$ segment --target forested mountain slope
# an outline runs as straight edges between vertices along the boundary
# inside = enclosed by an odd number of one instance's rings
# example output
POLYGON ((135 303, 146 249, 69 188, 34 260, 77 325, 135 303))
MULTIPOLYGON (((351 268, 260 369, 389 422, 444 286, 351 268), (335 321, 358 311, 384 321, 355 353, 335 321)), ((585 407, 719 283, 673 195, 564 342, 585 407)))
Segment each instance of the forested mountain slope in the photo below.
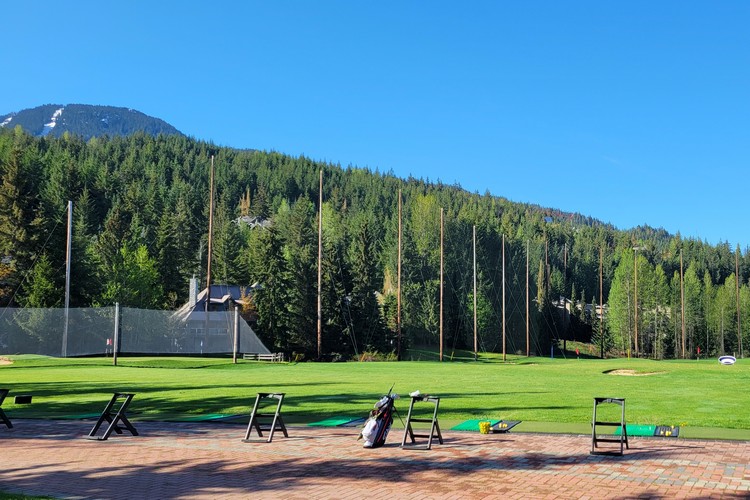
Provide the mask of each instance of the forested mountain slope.
POLYGON ((685 294, 686 356, 701 346, 703 352, 737 351, 740 340, 737 335, 736 290, 740 290, 741 325, 750 325, 747 251, 741 254, 727 244, 715 246, 644 227, 624 232, 586 216, 566 214, 442 184, 318 162, 271 152, 233 150, 176 135, 108 137, 87 140, 75 135, 38 138, 8 127, 0 130, 0 306, 61 307, 64 301, 66 201, 74 203, 71 307, 119 304, 145 308, 175 308, 187 300, 189 277, 196 276, 205 283, 210 163, 213 154, 216 168, 213 282, 261 285, 247 314, 269 349, 316 355, 318 181, 323 171, 323 349, 328 359, 346 358, 366 350, 396 351, 396 304, 399 191, 403 200, 402 321, 404 344, 437 344, 440 327, 440 210, 444 212, 444 334, 446 350, 473 346, 473 229, 476 225, 478 339, 482 350, 502 349, 503 274, 505 278, 505 314, 508 353, 526 351, 526 282, 529 275, 530 351, 548 355, 551 341, 564 338, 593 339, 611 352, 631 351, 659 357, 682 356, 681 285, 685 294), (235 221, 244 215, 267 219, 270 225, 252 227, 235 221), (600 300, 600 264, 605 312, 602 330, 596 307, 600 300), (736 287, 737 263, 742 286, 736 287), (563 313, 561 297, 569 299, 563 313), (638 339, 633 336, 636 315, 638 339), (634 278, 637 261, 637 293, 634 278))

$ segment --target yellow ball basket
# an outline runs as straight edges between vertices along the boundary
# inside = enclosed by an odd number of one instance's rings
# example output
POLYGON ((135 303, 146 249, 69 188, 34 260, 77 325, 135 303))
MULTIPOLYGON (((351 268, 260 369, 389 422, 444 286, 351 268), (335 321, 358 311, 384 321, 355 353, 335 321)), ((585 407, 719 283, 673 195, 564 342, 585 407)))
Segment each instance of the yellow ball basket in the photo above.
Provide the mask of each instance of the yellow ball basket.
POLYGON ((481 434, 490 434, 491 422, 487 421, 480 421, 479 424, 479 430, 481 434))

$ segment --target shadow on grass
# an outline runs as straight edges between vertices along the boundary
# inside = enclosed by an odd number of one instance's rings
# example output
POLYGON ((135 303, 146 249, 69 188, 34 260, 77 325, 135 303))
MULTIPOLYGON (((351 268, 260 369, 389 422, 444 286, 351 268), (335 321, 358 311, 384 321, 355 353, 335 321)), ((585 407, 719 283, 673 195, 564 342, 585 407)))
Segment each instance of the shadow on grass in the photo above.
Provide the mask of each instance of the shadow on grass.
MULTIPOLYGON (((185 417, 195 418, 204 415, 250 414, 257 392, 286 392, 282 413, 287 423, 303 423, 341 416, 364 417, 385 392, 347 392, 325 393, 326 387, 335 383, 295 383, 283 382, 276 385, 261 385, 250 383, 238 383, 232 386, 232 393, 228 393, 224 384, 206 385, 198 388, 188 385, 161 387, 149 383, 115 384, 102 381, 82 383, 59 383, 45 382, 12 384, 11 395, 32 394, 33 402, 29 405, 7 405, 3 407, 11 418, 69 418, 100 413, 114 392, 136 393, 127 415, 135 419, 164 420, 179 420, 185 417), (320 388, 315 394, 302 396, 294 395, 295 388, 320 388)), ((441 394, 440 419, 462 419, 472 415, 502 414, 512 410, 568 410, 576 407, 556 404, 534 406, 510 404, 515 396, 527 394, 545 394, 545 391, 496 393, 494 394, 473 392, 441 394)), ((410 399, 405 397, 397 401, 397 409, 406 416, 410 399)), ((433 412, 431 405, 415 405, 416 416, 433 412)))

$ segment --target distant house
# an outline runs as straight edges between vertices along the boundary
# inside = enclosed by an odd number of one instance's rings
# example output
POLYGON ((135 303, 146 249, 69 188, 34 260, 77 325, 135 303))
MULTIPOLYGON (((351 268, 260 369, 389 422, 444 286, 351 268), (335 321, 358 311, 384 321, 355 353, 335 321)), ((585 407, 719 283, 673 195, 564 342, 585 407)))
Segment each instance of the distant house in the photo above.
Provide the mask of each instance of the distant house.
MULTIPOLYGON (((198 292, 198 279, 191 279, 189 301, 174 313, 175 319, 185 323, 186 338, 204 353, 217 352, 232 352, 232 346, 234 331, 234 309, 248 304, 251 296, 256 286, 250 286, 215 284, 198 292)), ((246 353, 270 353, 257 336, 250 326, 244 319, 240 319, 239 324, 240 343, 239 350, 246 353)))
POLYGON ((244 225, 249 227, 252 229, 259 227, 264 229, 270 227, 272 223, 270 219, 266 219, 262 217, 258 216, 253 216, 245 215, 233 220, 233 223, 239 225, 244 225))

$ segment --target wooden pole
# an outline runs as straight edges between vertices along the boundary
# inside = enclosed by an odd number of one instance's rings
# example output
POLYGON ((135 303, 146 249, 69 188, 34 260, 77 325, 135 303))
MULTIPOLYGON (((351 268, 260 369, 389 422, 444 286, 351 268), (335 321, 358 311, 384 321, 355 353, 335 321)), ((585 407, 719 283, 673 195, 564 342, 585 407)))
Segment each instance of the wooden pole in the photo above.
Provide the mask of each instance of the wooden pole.
POLYGON ((320 361, 322 353, 322 268, 322 219, 323 197, 323 172, 321 168, 319 179, 319 205, 318 228, 318 262, 317 285, 317 357, 320 361))
POLYGON ((530 355, 530 317, 529 308, 530 304, 529 295, 529 240, 527 240, 526 251, 526 354, 528 358, 530 355))
POLYGON ((739 252, 740 250, 738 245, 735 256, 736 258, 736 301, 737 323, 738 347, 738 351, 739 357, 743 357, 743 351, 741 331, 740 303, 740 285, 739 262, 739 252))
POLYGON ((477 323, 477 269, 476 246, 476 224, 473 227, 473 314, 474 346, 474 356, 475 362, 478 358, 478 346, 477 323))
POLYGON ((604 249, 599 246, 599 351, 600 349, 599 357, 604 359, 604 261, 603 257, 604 249))
POLYGON ((506 300, 505 293, 505 237, 503 233, 502 240, 502 349, 503 361, 506 362, 506 315, 505 304, 506 300))
MULTIPOLYGON (((564 259, 563 257, 564 262, 563 285, 563 290, 565 291, 565 295, 567 295, 568 291, 567 290, 567 263, 568 259, 567 248, 567 242, 565 242, 564 245, 564 259)), ((571 297, 571 299, 576 299, 576 297, 571 297)))
POLYGON ((207 272, 206 287, 207 295, 206 293, 205 312, 209 311, 210 296, 212 256, 213 224, 214 198, 214 155, 211 156, 210 180, 209 209, 209 219, 207 257, 207 272))
POLYGON ((205 308, 204 338, 201 342, 201 346, 200 353, 203 354, 203 346, 204 342, 208 347, 209 313, 209 309, 211 297, 211 275, 212 253, 213 227, 214 195, 214 155, 211 156, 210 179, 209 210, 208 248, 207 246, 207 270, 206 285, 205 308))
POLYGON ((72 216, 73 206, 72 201, 68 200, 67 228, 66 259, 66 270, 64 316, 64 324, 62 344, 62 356, 63 358, 67 357, 68 336, 69 322, 69 313, 71 269, 72 237, 72 216))
POLYGON ((637 272, 638 268, 637 255, 638 247, 635 247, 634 250, 634 345, 635 357, 638 357, 639 350, 638 345, 638 283, 637 272))
POLYGON ((402 192, 399 188, 398 197, 398 239, 397 272, 397 317, 396 321, 397 325, 397 359, 401 361, 401 347, 402 337, 401 314, 401 284, 402 234, 402 192))
POLYGON ((443 305, 444 283, 444 215, 444 210, 441 206, 440 213, 440 293, 439 316, 439 335, 440 349, 439 357, 440 361, 443 361, 443 350, 444 346, 443 327, 443 305))
POLYGON ((680 271, 681 305, 681 327, 682 339, 681 337, 682 358, 684 359, 686 355, 686 343, 685 320, 685 311, 684 288, 683 258, 683 253, 681 248, 680 255, 680 271))
POLYGON ((550 278, 549 253, 549 243, 545 236, 545 289, 548 296, 550 289, 550 278))

